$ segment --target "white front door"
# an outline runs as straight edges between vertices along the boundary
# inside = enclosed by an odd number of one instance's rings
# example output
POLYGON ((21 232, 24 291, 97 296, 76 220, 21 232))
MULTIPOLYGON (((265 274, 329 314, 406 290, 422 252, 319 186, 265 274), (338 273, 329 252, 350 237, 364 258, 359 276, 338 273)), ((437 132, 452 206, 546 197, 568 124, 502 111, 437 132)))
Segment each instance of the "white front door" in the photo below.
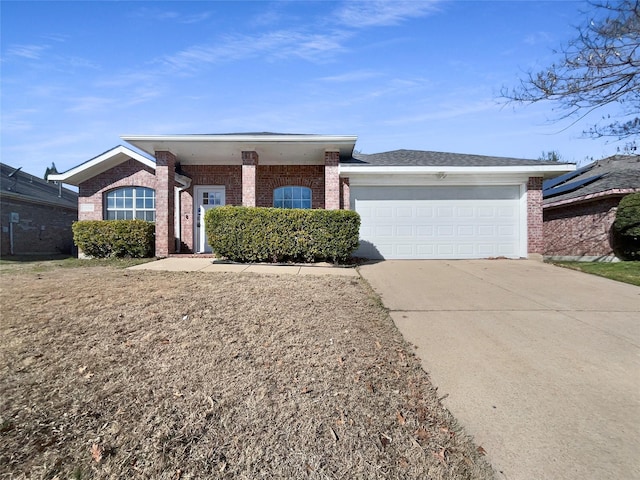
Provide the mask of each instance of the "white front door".
POLYGON ((224 186, 196 186, 194 189, 195 196, 194 207, 194 216, 195 226, 194 230, 195 242, 196 247, 195 251, 199 253, 211 253, 211 248, 208 243, 205 226, 204 217, 206 210, 216 207, 221 206, 225 204, 225 190, 224 186))

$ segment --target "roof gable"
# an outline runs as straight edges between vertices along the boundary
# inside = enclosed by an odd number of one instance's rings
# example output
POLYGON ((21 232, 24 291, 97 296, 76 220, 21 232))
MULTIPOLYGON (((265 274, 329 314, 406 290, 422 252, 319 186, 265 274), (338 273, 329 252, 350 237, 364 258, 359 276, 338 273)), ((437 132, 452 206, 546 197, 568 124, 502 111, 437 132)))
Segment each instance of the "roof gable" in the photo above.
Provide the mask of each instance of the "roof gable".
POLYGON ((146 166, 155 170, 156 166, 155 160, 142 155, 127 147, 120 145, 97 156, 63 173, 49 175, 48 180, 59 181, 73 185, 77 185, 131 159, 139 162, 146 166))

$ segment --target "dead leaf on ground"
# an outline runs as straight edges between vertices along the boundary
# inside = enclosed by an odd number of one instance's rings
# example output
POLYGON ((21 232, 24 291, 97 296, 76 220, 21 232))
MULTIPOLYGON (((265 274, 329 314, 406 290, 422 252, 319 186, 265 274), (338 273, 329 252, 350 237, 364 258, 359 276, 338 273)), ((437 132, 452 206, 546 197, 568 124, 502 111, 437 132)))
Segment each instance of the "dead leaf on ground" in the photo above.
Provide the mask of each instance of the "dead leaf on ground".
POLYGON ((435 456, 442 464, 446 465, 446 450, 447 449, 443 448, 437 452, 432 452, 433 456, 435 456))
POLYGON ((400 425, 404 425, 406 422, 406 420, 402 413, 398 411, 396 416, 397 418, 397 420, 400 425))
POLYGON ((430 434, 429 433, 424 427, 419 427, 414 433, 419 440, 424 441, 428 440, 430 438, 430 434))
POLYGON ((91 448, 91 455, 93 459, 96 463, 100 463, 102 459, 103 451, 102 447, 98 444, 94 443, 91 448))

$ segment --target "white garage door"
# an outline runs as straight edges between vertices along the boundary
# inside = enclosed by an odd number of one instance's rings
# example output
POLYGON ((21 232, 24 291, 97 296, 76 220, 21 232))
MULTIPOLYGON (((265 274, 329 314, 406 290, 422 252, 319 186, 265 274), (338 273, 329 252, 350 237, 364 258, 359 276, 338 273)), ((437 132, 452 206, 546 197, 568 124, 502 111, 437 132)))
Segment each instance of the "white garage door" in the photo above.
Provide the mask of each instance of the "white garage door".
POLYGON ((463 186, 429 187, 401 186, 387 187, 351 186, 351 207, 361 215, 360 247, 356 255, 371 258, 402 259, 460 259, 502 257, 518 258, 521 252, 520 217, 520 186, 463 186))

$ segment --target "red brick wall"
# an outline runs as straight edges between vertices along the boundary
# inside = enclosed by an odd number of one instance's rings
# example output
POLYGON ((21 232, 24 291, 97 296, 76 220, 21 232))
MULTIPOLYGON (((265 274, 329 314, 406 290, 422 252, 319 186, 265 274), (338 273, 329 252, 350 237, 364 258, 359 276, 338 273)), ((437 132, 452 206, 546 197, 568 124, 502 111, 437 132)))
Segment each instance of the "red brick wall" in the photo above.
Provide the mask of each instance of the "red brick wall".
POLYGON ((341 203, 340 208, 346 210, 350 210, 350 187, 349 178, 340 178, 341 199, 341 203))
POLYGON ((166 257, 171 253, 175 252, 176 246, 175 225, 174 221, 175 215, 175 197, 174 193, 175 181, 175 168, 176 158, 173 153, 166 151, 155 151, 156 161, 156 200, 155 231, 156 235, 155 240, 156 245, 154 254, 158 257, 166 257))
POLYGON ((618 204, 622 196, 602 198, 584 203, 564 205, 544 210, 544 235, 545 239, 544 254, 551 256, 608 256, 613 254, 610 242, 610 230, 615 218, 618 204))
POLYGON ((130 186, 138 186, 156 189, 156 180, 154 170, 134 160, 129 160, 100 174, 79 185, 79 209, 78 216, 79 220, 102 220, 104 212, 103 205, 104 194, 113 189, 130 186), (93 205, 93 211, 83 211, 83 205, 93 205))
POLYGON ((320 165, 258 165, 256 179, 256 206, 263 207, 273 207, 273 189, 283 186, 303 186, 312 189, 312 208, 325 208, 325 197, 324 166, 320 165))
POLYGON ((256 168, 258 164, 258 154, 254 151, 242 151, 242 187, 243 191, 242 196, 242 205, 249 207, 256 207, 256 168))
POLYGON ((325 152, 325 209, 339 209, 341 200, 340 195, 339 163, 339 152, 325 152))
POLYGON ((181 193, 181 209, 180 213, 181 217, 181 238, 182 242, 181 249, 181 253, 193 252, 194 246, 193 216, 194 208, 193 200, 194 186, 202 185, 225 186, 225 203, 228 205, 242 205, 242 165, 182 165, 181 172, 192 179, 191 187, 181 193))
POLYGON ((544 247, 543 217, 542 198, 542 183, 543 179, 540 177, 530 177, 527 186, 527 210, 528 254, 542 254, 544 247))
POLYGON ((0 238, 0 252, 2 256, 10 254, 10 238, 9 225, 10 213, 15 212, 19 214, 19 222, 13 224, 13 251, 14 255, 27 254, 49 254, 72 253, 73 243, 71 225, 77 218, 77 210, 58 206, 51 206, 2 197, 0 208, 0 222, 2 226, 0 238))

